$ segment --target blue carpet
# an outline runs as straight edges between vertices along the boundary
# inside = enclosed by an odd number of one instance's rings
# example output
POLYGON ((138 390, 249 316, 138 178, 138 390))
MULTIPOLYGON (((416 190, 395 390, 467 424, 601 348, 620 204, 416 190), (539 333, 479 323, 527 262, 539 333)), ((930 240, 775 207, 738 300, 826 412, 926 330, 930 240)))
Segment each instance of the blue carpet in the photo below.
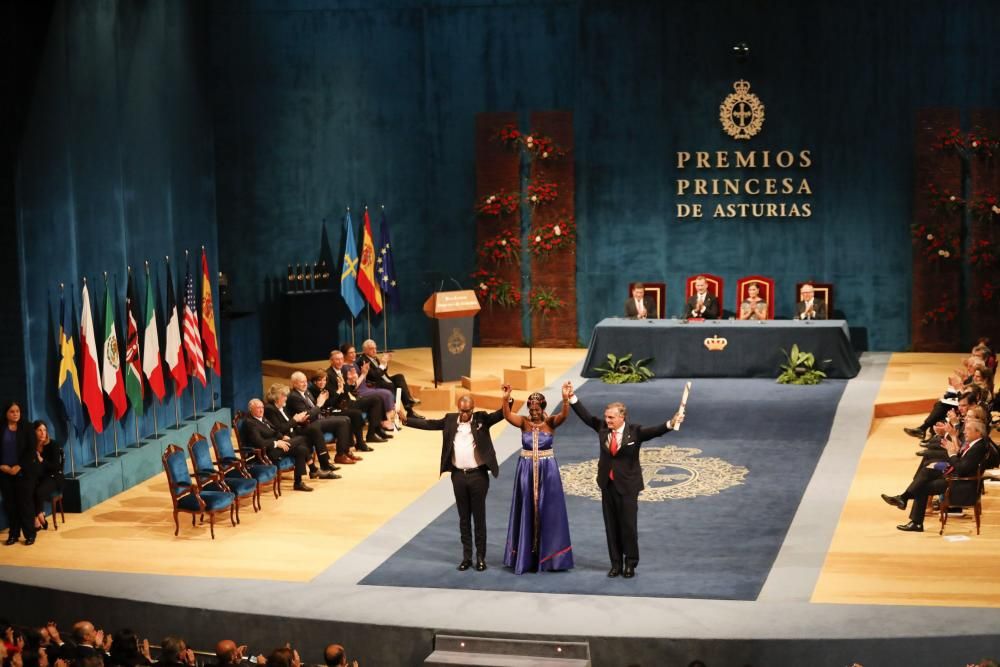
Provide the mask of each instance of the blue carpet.
MULTIPOLYGON (((644 466, 649 491, 639 505, 640 561, 635 580, 607 579, 608 559, 599 496, 588 465, 599 455, 596 435, 573 414, 556 433, 555 451, 567 486, 586 492, 593 488, 594 498, 566 493, 576 568, 567 572, 515 575, 501 564, 516 456, 504 461, 499 479, 492 479, 487 505, 489 569, 484 573, 455 571, 461 552, 455 507, 449 508, 361 582, 366 585, 743 600, 756 600, 827 440, 846 381, 827 381, 815 387, 786 387, 767 380, 703 379, 695 381, 683 430, 643 444, 644 466), (663 462, 647 468, 645 457, 663 462)), ((679 380, 655 380, 641 385, 609 386, 597 381, 588 382, 576 391, 592 413, 600 416, 606 403, 619 400, 629 406, 629 421, 649 425, 674 414, 684 383, 679 380)), ((558 404, 555 391, 549 401, 558 404)))

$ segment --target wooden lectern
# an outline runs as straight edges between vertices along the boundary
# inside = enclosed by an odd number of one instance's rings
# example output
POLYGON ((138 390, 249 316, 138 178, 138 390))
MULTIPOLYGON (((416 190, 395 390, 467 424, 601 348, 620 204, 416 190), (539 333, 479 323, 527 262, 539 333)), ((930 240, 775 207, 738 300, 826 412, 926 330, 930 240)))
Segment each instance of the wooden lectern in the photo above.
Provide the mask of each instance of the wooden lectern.
POLYGON ((481 309, 474 290, 435 292, 424 302, 423 311, 432 321, 432 353, 435 383, 460 380, 462 376, 471 376, 471 357, 473 337, 473 318, 481 309))

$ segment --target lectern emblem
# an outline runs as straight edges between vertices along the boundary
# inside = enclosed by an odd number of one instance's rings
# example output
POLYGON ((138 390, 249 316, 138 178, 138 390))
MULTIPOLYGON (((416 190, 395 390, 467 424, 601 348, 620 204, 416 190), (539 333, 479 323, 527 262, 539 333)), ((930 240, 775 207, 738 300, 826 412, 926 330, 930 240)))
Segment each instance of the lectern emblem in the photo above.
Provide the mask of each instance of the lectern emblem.
POLYGON ((765 108, 757 96, 749 92, 751 84, 743 79, 732 84, 736 92, 728 95, 720 106, 720 121, 725 132, 735 139, 748 139, 760 132, 765 118, 765 108))
POLYGON ((460 354, 465 350, 467 343, 466 338, 458 328, 454 328, 447 341, 447 348, 452 355, 456 355, 460 354))

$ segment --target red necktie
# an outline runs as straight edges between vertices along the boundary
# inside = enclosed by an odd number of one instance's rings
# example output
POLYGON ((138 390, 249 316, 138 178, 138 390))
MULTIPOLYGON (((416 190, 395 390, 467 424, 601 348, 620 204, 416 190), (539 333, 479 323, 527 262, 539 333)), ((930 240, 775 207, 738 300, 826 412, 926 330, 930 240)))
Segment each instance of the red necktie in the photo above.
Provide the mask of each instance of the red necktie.
MULTIPOLYGON (((618 449, 617 432, 613 430, 610 435, 609 449, 612 456, 613 456, 617 453, 618 449)), ((609 477, 612 481, 615 478, 612 470, 609 475, 609 477)))

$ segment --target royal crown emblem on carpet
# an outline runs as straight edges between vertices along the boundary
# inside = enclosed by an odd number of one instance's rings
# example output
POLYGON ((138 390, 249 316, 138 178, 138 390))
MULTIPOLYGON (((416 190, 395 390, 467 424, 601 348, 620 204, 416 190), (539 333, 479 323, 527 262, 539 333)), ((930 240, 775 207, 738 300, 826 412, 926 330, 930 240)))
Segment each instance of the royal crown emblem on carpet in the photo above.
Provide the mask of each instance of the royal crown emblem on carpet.
POLYGON ((748 139, 760 132, 765 118, 764 106, 756 95, 750 92, 750 83, 744 80, 738 80, 733 85, 735 92, 728 95, 720 106, 720 120, 724 131, 735 139, 748 139))
MULTIPOLYGON (((748 471, 744 466, 736 466, 718 457, 703 457, 700 449, 668 446, 656 448, 644 448, 639 452, 645 487, 638 500, 654 502, 715 495, 729 488, 743 484, 748 471)), ((595 481, 597 473, 598 459, 593 459, 579 463, 559 466, 564 489, 567 494, 600 500, 602 494, 595 481)))

